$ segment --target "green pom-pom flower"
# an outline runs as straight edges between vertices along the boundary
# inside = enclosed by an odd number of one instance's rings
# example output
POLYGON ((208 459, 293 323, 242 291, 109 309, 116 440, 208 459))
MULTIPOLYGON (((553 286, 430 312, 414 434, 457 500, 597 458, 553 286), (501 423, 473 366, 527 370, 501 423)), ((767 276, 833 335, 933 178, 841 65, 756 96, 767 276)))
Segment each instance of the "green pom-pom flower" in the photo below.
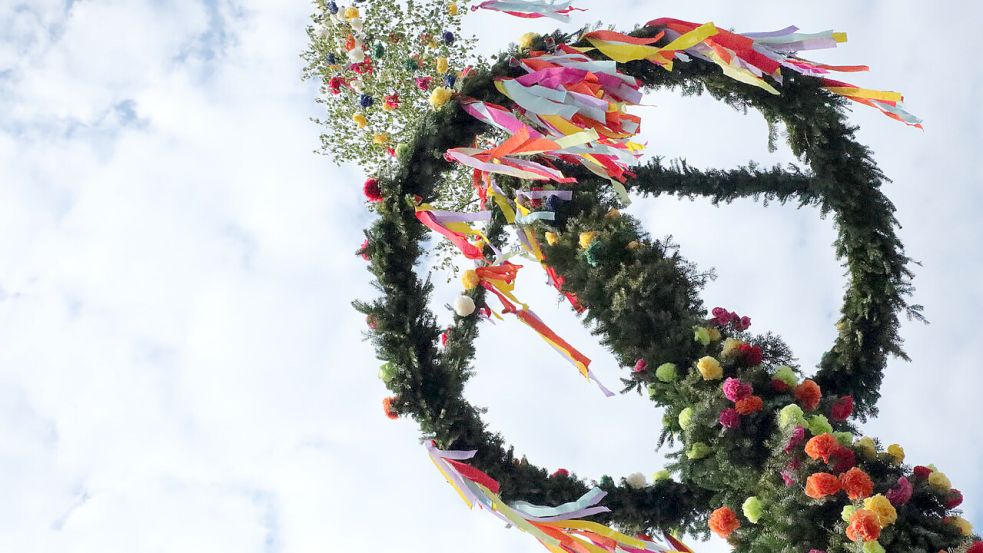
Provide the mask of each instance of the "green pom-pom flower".
POLYGON ((671 479, 671 475, 669 471, 665 469, 654 472, 652 476, 652 481, 655 482, 671 479))
POLYGON ((864 543, 863 549, 863 553, 885 553, 885 549, 876 541, 869 541, 864 543))
POLYGON ((832 426, 824 415, 815 415, 810 418, 808 422, 808 429, 814 436, 818 436, 827 433, 833 434, 833 430, 832 426))
POLYGON ((704 442, 696 442, 687 450, 686 455, 688 459, 693 460, 703 459, 712 453, 712 448, 704 442))
POLYGON ((787 428, 793 426, 807 426, 802 409, 796 404, 789 404, 781 409, 779 412, 779 423, 781 428, 787 428))
POLYGON ((409 150, 408 144, 401 143, 396 146, 395 151, 397 158, 404 159, 409 150))
POLYGON ((842 508, 841 517, 845 522, 849 522, 857 508, 853 505, 847 505, 842 508))
POLYGON ((753 524, 757 524, 763 513, 763 503, 757 496, 751 496, 744 501, 742 508, 744 516, 753 524))
POLYGON ((710 334, 708 329, 704 327, 694 327, 694 340, 700 343, 705 346, 707 346, 710 344, 711 340, 710 334))
POLYGON ((851 432, 832 432, 833 435, 841 445, 846 446, 852 446, 854 437, 851 432))
POLYGON ((681 428, 686 429, 690 428, 692 424, 692 420, 694 415, 694 410, 690 407, 686 407, 679 413, 678 417, 678 421, 681 428))
POLYGON ((678 376, 677 366, 673 363, 664 363, 656 369, 656 376, 659 381, 667 383, 675 381, 678 376))
POLYGON ((788 366, 780 366, 773 376, 773 378, 781 381, 791 388, 794 388, 798 383, 797 377, 793 369, 788 366))
POLYGON ((392 379, 395 375, 396 371, 394 366, 390 363, 386 363, 381 365, 379 371, 378 376, 384 383, 388 384, 392 379))

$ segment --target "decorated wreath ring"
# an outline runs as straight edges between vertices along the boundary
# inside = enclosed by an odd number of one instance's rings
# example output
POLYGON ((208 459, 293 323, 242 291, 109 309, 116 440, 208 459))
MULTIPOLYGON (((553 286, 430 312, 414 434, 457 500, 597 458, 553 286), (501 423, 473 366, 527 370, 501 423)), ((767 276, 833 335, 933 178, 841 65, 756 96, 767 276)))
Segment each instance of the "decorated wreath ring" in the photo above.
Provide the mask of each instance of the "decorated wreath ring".
POLYGON ((841 41, 837 34, 797 35, 793 30, 741 36, 707 25, 661 19, 629 34, 595 30, 574 41, 561 33, 538 39, 458 83, 456 99, 426 117, 392 169, 382 170, 365 185, 377 214, 362 251, 384 297, 356 306, 367 315, 382 368, 379 374, 394 395, 384 402, 388 416, 411 416, 419 423, 435 464, 469 504, 478 503, 538 539, 551 551, 688 551, 670 531, 716 532, 742 551, 983 551, 967 522, 956 515, 962 496, 936 467, 905 466, 903 448, 860 437, 849 420, 873 415, 886 357, 901 355, 898 315, 920 316, 905 300, 911 291, 908 260, 894 231, 893 206, 879 189, 884 177, 843 116, 844 97, 876 107, 890 116, 915 125, 894 94, 863 90, 818 76, 830 70, 854 70, 817 65, 790 54, 815 41, 841 41), (511 294, 517 268, 500 249, 508 226, 517 229, 519 242, 630 371, 624 388, 643 390, 666 410, 663 439, 682 442, 670 466, 647 482, 640 474, 616 482, 607 475, 590 484, 563 470, 550 474, 519 457, 482 423, 479 410, 463 399, 481 313, 490 314, 488 300, 496 295, 503 309, 531 327, 590 379, 589 362, 511 294), (717 307, 708 318, 697 295, 705 278, 668 243, 650 238, 631 217, 618 213, 620 181, 639 194, 705 195, 717 202, 747 196, 816 206, 833 215, 839 235, 835 246, 850 275, 836 340, 813 379, 800 380, 787 348, 775 336, 750 336, 748 319, 717 307), (707 93, 736 107, 758 109, 772 125, 784 124, 792 151, 809 165, 809 172, 781 168, 702 171, 657 160, 630 170, 617 163, 638 124, 618 115, 640 86, 707 93), (452 328, 442 330, 426 304, 432 285, 414 272, 429 227, 452 241, 477 266, 466 273, 452 328), (482 209, 481 214, 451 213, 430 207, 434 183, 454 162, 473 167, 482 209), (599 125, 565 130, 566 114, 595 108, 585 90, 603 103, 599 125), (511 135, 494 149, 469 148, 488 123, 511 135), (574 110, 539 109, 544 98, 574 110), (548 187, 528 188, 526 180, 552 181, 548 187), (780 95, 768 81, 781 82, 780 95), (470 223, 486 221, 483 231, 470 223))

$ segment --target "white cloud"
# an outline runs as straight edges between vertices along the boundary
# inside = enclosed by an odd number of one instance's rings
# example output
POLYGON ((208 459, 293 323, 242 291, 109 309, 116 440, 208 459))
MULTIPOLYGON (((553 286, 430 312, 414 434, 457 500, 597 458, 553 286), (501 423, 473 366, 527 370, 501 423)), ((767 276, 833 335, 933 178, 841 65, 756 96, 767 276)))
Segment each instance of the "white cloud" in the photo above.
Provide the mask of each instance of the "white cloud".
MULTIPOLYGON (((16 551, 317 551, 397 545, 408 551, 495 550, 539 551, 537 543, 484 514, 468 512, 428 464, 412 423, 382 418, 378 401, 385 395, 369 345, 359 341, 364 323, 348 301, 373 295, 356 249, 369 216, 361 205, 358 172, 312 154, 319 130, 309 123, 316 85, 298 82, 308 6, 269 2, 114 2, 32 2, 0 7, 0 438, 0 549, 16 551)), ((975 103, 981 76, 962 58, 912 41, 911 21, 974 19, 960 8, 904 2, 885 7, 846 2, 741 6, 705 1, 674 7, 674 16, 759 31, 796 23, 805 29, 846 28, 852 40, 840 50, 816 55, 827 62, 869 62, 874 70, 860 84, 901 89, 927 124, 925 133, 904 128, 861 106, 852 116, 893 182, 885 189, 896 204, 909 254, 922 262, 915 285, 934 325, 905 325, 911 364, 892 362, 885 384, 881 418, 867 426, 873 434, 903 443, 913 461, 939 464, 967 494, 967 513, 983 527, 980 432, 970 411, 982 381, 975 366, 983 351, 970 334, 983 307, 979 216, 981 122, 975 103)), ((811 209, 664 200, 637 202, 633 209, 656 235, 673 234, 687 256, 721 275, 706 291, 707 302, 751 313, 757 327, 783 333, 808 367, 830 341, 843 279, 832 257, 833 226, 811 209)), ((539 464, 592 476, 654 471, 663 461, 653 449, 661 414, 634 396, 605 400, 513 320, 483 329, 477 375, 468 388, 469 398, 490 408, 487 420, 539 464)), ((651 150, 708 167, 789 160, 788 152, 767 153, 763 121, 706 100, 657 94, 643 124, 651 150)), ((618 380, 611 358, 550 294, 530 266, 519 289, 538 311, 594 359, 598 374, 610 384, 618 380)), ((661 14, 642 3, 595 5, 577 23, 601 18, 626 28, 661 14)), ((488 13, 472 18, 488 52, 503 40, 495 27, 507 20, 513 35, 554 26, 488 13)), ((970 52, 970 37, 956 36, 946 52, 970 52)), ((449 303, 457 288, 440 286, 433 305, 449 303)), ((727 550, 720 542, 700 550, 727 550)))

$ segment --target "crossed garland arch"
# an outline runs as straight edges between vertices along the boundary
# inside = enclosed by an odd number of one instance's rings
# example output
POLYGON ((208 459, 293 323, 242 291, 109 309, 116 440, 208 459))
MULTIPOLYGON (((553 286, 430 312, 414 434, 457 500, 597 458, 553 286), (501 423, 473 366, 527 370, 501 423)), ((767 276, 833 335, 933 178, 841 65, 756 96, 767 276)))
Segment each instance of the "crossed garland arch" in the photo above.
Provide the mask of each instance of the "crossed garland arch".
MULTIPOLYGON (((859 417, 873 415, 887 356, 903 356, 897 331, 899 313, 918 317, 918 307, 906 303, 911 291, 909 261, 896 234, 892 205, 879 189, 885 179, 844 118, 842 100, 822 90, 816 80, 785 73, 782 94, 775 96, 724 77, 714 65, 695 60, 667 71, 643 61, 623 63, 619 68, 651 89, 676 88, 688 94, 707 93, 740 109, 758 109, 772 125, 784 125, 792 151, 810 166, 809 173, 779 168, 697 171, 682 163, 666 165, 657 159, 637 169, 629 188, 642 195, 670 194, 711 197, 716 203, 746 196, 813 206, 833 215, 838 233, 836 252, 850 275, 835 344, 822 358, 815 379, 827 398, 851 396, 859 417)), ((373 302, 355 304, 374 321, 371 337, 385 366, 384 381, 395 394, 394 411, 415 418, 424 434, 443 449, 477 449, 471 464, 501 483, 501 497, 551 504, 573 501, 588 490, 587 483, 571 475, 552 475, 516 456, 500 436, 487 430, 477 409, 462 398, 478 333, 476 317, 457 317, 444 349, 437 347, 442 331, 426 304, 432 286, 413 272, 427 231, 415 218, 415 203, 433 195, 432 184, 449 166, 442 153, 471 141, 487 129, 454 103, 426 117, 397 168, 378 177, 384 200, 376 206, 380 216, 366 232, 373 273, 384 296, 373 302)), ((662 480, 640 489, 604 476, 598 482, 610 510, 591 519, 641 533, 672 528, 704 532, 707 515, 717 505, 740 505, 751 489, 777 506, 766 512, 767 524, 747 525, 730 537, 736 547, 745 551, 851 550, 852 544, 832 527, 846 525, 836 502, 818 503, 783 488, 779 474, 785 467, 785 448, 795 430, 779 425, 777 410, 788 398, 765 392, 765 406, 737 439, 713 437, 714 419, 683 427, 677 416, 687 407, 698 406, 696 420, 714 415, 714 397, 700 388, 699 373, 693 369, 681 382, 660 382, 651 371, 633 374, 628 386, 646 385, 653 400, 667 408, 666 431, 692 449, 692 443, 710 444, 712 455, 690 459, 687 451, 676 452, 673 467, 681 481, 662 480)), ((693 328, 706 322, 698 295, 703 277, 666 242, 650 239, 630 216, 609 214, 618 201, 605 185, 585 172, 563 168, 579 180, 573 200, 562 207, 558 223, 560 240, 545 249, 547 262, 565 278, 565 288, 587 306, 586 319, 625 366, 639 359, 688 367, 708 349, 693 339, 693 328), (582 231, 600 232, 602 246, 589 261, 578 248, 577 236, 582 231), (631 274, 651 279, 646 286, 631 274)), ((925 486, 915 486, 913 507, 900 513, 907 525, 896 524, 880 541, 892 549, 935 552, 964 543, 959 531, 944 519, 950 512, 946 499, 925 486)), ((503 102, 492 81, 518 75, 504 55, 500 63, 463 81, 459 95, 492 102, 503 102)), ((741 366, 740 359, 724 369, 762 389, 773 379, 764 366, 786 361, 789 355, 779 342, 765 340, 764 363, 757 367, 741 366)), ((909 472, 894 459, 876 452, 861 463, 879 489, 885 489, 909 472)), ((502 218, 497 214, 486 231, 493 242, 501 240, 502 218)), ((848 421, 835 421, 831 427, 840 432, 854 432, 848 421)), ((631 35, 653 37, 660 29, 646 26, 631 35)), ((510 191, 520 188, 520 183, 501 178, 500 185, 510 191)), ((469 292, 479 306, 485 300, 482 288, 469 292)))

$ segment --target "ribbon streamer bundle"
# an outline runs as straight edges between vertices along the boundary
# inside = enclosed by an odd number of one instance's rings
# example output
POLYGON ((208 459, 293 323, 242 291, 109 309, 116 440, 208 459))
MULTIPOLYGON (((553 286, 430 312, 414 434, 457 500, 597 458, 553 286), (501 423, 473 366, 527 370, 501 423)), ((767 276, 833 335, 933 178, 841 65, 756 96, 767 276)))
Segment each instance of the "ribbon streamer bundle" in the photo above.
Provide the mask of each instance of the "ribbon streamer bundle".
POLYGON ((476 505, 492 513, 510 525, 530 534, 553 553, 692 553, 692 550, 667 533, 664 540, 657 540, 647 536, 631 537, 600 524, 579 519, 587 516, 610 511, 605 507, 597 505, 606 494, 598 488, 594 488, 577 500, 555 507, 540 506, 521 501, 508 505, 498 495, 499 483, 483 472, 463 462, 475 455, 476 451, 444 451, 437 448, 431 441, 426 446, 433 463, 470 509, 476 505))

